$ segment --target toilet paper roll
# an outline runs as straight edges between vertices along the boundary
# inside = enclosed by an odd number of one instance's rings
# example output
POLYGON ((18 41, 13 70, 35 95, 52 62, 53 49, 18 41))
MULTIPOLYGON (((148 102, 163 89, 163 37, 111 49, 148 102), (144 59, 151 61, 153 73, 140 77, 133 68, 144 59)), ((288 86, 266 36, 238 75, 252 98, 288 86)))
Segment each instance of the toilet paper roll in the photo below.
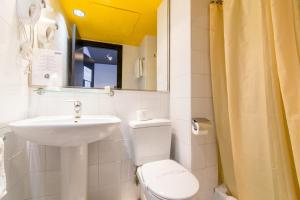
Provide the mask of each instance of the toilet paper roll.
POLYGON ((192 130, 192 133, 195 135, 207 135, 208 134, 208 130, 192 130))
POLYGON ((195 123, 196 128, 194 127, 192 127, 192 133, 195 135, 206 135, 210 132, 207 130, 201 130, 201 129, 198 123, 195 123))
POLYGON ((211 123, 208 119, 204 118, 193 118, 192 121, 192 133, 195 135, 206 135, 210 132, 209 131, 212 127, 211 123))
POLYGON ((149 114, 148 110, 143 110, 145 109, 141 110, 137 110, 136 113, 137 120, 142 121, 150 120, 149 114))

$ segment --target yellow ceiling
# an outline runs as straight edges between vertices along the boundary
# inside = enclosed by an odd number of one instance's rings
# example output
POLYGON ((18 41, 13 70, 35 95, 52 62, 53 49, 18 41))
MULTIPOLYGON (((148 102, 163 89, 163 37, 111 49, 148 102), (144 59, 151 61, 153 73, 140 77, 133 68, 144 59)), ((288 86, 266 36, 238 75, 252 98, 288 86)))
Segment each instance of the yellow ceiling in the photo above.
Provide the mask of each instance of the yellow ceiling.
POLYGON ((79 32, 79 37, 82 39, 118 44, 139 45, 145 35, 156 35, 156 11, 162 0, 53 0, 60 4, 53 7, 60 7, 69 24, 76 24, 79 32), (78 17, 73 14, 73 9, 79 9, 85 12, 85 17, 78 17))

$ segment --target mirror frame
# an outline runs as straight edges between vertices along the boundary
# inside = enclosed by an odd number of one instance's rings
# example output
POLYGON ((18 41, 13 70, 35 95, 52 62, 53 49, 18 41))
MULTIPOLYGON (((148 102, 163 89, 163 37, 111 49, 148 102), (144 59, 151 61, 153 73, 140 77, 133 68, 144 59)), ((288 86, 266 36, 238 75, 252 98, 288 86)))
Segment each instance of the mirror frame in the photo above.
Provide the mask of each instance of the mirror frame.
MULTIPOLYGON (((170 35, 171 33, 170 28, 171 14, 170 16, 171 6, 171 0, 166 0, 168 5, 167 12, 167 37, 168 35, 167 42, 167 86, 167 90, 164 91, 160 90, 149 90, 133 89, 113 88, 113 90, 118 91, 137 91, 152 92, 156 92, 169 93, 170 91, 170 50, 171 52, 170 43, 170 35)), ((78 90, 105 90, 102 88, 86 88, 82 87, 64 86, 59 86, 54 88, 59 88, 62 92, 65 88, 67 90, 71 89, 78 90)), ((29 88, 38 89, 42 89, 46 90, 50 87, 46 86, 38 85, 33 85, 32 82, 32 73, 28 73, 28 84, 29 88)), ((69 47, 69 51, 72 51, 71 47, 70 49, 69 47)), ((75 27, 71 27, 72 30, 75 27)), ((68 52, 71 53, 73 52, 68 52)), ((72 61, 73 63, 73 58, 72 61)))

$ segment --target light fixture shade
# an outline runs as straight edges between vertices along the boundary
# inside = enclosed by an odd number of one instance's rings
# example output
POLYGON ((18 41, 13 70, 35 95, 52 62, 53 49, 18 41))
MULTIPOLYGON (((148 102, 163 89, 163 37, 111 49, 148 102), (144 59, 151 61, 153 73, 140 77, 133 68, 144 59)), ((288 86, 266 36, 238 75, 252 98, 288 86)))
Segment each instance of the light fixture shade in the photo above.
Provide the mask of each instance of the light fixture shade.
POLYGON ((39 0, 17 0, 17 13, 18 17, 22 23, 29 25, 33 25, 34 24, 38 21, 41 15, 41 1, 39 0))

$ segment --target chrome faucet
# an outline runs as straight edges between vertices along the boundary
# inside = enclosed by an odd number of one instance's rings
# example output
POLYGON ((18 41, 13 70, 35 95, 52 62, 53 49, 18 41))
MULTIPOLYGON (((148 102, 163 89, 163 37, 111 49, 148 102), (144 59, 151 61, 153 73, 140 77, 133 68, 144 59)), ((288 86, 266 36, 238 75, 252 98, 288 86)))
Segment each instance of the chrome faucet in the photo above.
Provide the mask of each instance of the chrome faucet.
POLYGON ((82 105, 81 101, 77 100, 67 100, 67 102, 73 102, 74 104, 74 117, 76 118, 80 118, 81 116, 81 111, 82 105))

